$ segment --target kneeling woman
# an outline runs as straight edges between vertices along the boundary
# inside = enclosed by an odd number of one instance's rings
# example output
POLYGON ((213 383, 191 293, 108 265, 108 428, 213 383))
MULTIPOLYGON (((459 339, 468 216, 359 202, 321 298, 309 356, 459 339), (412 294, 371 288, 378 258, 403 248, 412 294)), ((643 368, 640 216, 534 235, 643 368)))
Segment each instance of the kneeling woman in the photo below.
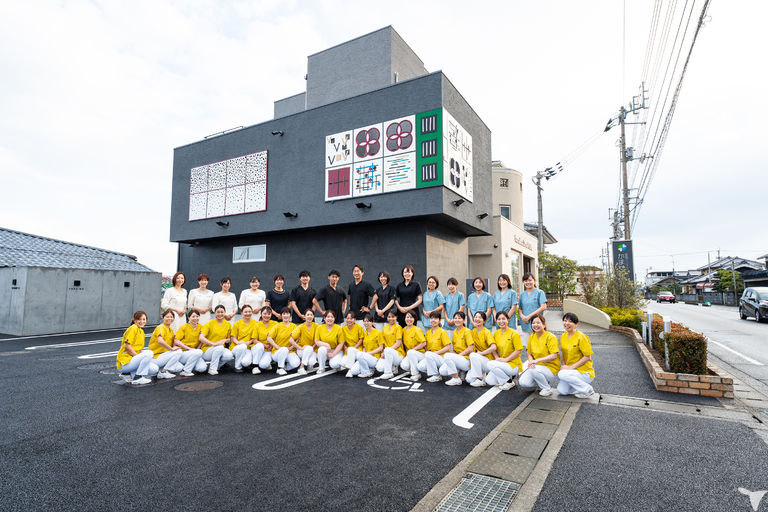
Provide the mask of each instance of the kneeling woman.
POLYGON ((162 312, 162 323, 155 328, 149 342, 149 348, 153 353, 153 361, 150 367, 150 375, 157 374, 157 379, 169 379, 177 376, 170 370, 179 370, 175 368, 179 363, 182 354, 180 348, 173 346, 174 333, 171 327, 176 318, 174 312, 169 309, 162 312))
POLYGON ((340 332, 340 341, 345 343, 344 355, 340 365, 348 370, 346 377, 352 377, 351 369, 356 361, 358 349, 362 346, 363 339, 365 335, 363 327, 356 323, 355 314, 350 310, 345 317, 345 325, 342 326, 340 332))
POLYGON ((573 394, 578 398, 587 398, 593 394, 594 390, 590 384, 595 376, 592 358, 593 352, 589 338, 577 329, 579 318, 573 313, 567 313, 562 316, 565 330, 560 339, 561 357, 561 364, 558 376, 560 381, 557 387, 557 391, 561 395, 573 394))
POLYGON ((384 346, 382 356, 376 365, 376 370, 382 373, 382 379, 388 379, 393 378, 405 356, 402 340, 402 328, 397 322, 397 313, 391 308, 387 313, 387 323, 382 330, 382 337, 384 346))
POLYGON ((555 335, 547 331, 546 322, 542 314, 537 314, 532 317, 530 322, 533 333, 528 337, 527 356, 528 367, 519 378, 520 387, 530 389, 539 388, 539 396, 550 396, 552 392, 551 385, 560 369, 560 365, 558 341, 555 335))
POLYGON ((203 327, 199 338, 202 345, 203 355, 203 360, 210 363, 208 371, 209 375, 217 375, 220 367, 233 359, 232 353, 225 345, 230 336, 231 326, 229 322, 224 319, 226 311, 225 307, 221 304, 216 306, 214 312, 215 318, 206 323, 203 327))
POLYGON ((290 342, 300 359, 300 364, 297 373, 304 376, 307 372, 307 368, 312 369, 317 362, 316 354, 314 350, 314 342, 316 330, 318 326, 314 321, 314 311, 311 307, 304 311, 304 322, 295 328, 291 335, 290 342))
POLYGON ((453 386, 462 385, 462 380, 459 375, 459 371, 467 372, 470 368, 470 355, 474 350, 474 342, 471 330, 463 326, 467 315, 462 311, 457 311, 453 317, 452 352, 445 352, 443 365, 440 368, 440 375, 447 377, 451 377, 446 383, 446 385, 453 386))
POLYGON ((434 310, 429 315, 429 320, 431 328, 427 330, 425 335, 426 341, 426 351, 424 359, 428 382, 440 382, 442 379, 439 374, 439 369, 444 363, 444 359, 443 355, 450 351, 451 347, 451 341, 447 333, 440 325, 442 319, 440 310, 434 310))
POLYGON ((203 355, 203 351, 197 348, 200 343, 199 338, 202 328, 199 323, 200 315, 197 311, 193 310, 188 314, 188 323, 184 324, 175 334, 174 339, 174 345, 183 351, 179 363, 182 366, 179 375, 184 376, 192 376, 194 371, 203 372, 206 370, 206 366, 202 359, 203 355))
POLYGON ((290 342, 291 335, 297 326, 291 322, 291 309, 288 307, 283 307, 280 313, 282 321, 273 327, 268 336, 267 340, 272 349, 272 360, 277 363, 278 368, 276 373, 279 375, 286 375, 288 371, 292 370, 300 366, 300 358, 293 349, 290 342))
POLYGON ((406 356, 401 363, 401 368, 406 372, 411 372, 411 381, 418 381, 421 377, 419 372, 424 371, 426 367, 423 362, 426 343, 426 339, 422 330, 416 326, 417 318, 417 313, 413 310, 408 310, 405 314, 405 327, 402 334, 406 352, 406 356), (421 363, 421 368, 418 367, 421 363))
POLYGON ((340 368, 343 355, 344 342, 340 340, 340 333, 341 327, 335 323, 335 313, 329 308, 324 315, 324 323, 318 326, 315 333, 315 345, 317 348, 318 369, 317 374, 325 373, 326 361, 334 371, 340 368))
POLYGON ((271 320, 273 311, 270 306, 263 306, 260 312, 261 316, 261 320, 256 323, 253 334, 253 339, 254 343, 251 349, 253 366, 252 374, 259 374, 263 370, 271 369, 272 359, 271 345, 267 342, 270 331, 277 325, 277 321, 271 320))
POLYGON ((514 378, 522 371, 522 364, 520 356, 523 348, 520 337, 516 330, 509 327, 509 317, 505 311, 499 311, 496 316, 496 322, 498 329, 493 335, 495 347, 494 360, 488 362, 488 373, 485 379, 486 384, 498 387, 503 390, 509 390, 515 386, 514 378))
POLYGON ((372 313, 366 313, 363 318, 364 336, 362 346, 356 351, 356 361, 350 370, 351 373, 361 378, 367 378, 373 376, 373 370, 377 365, 384 347, 383 343, 383 339, 379 330, 374 328, 374 319, 372 313))
POLYGON ((123 335, 120 348, 117 355, 116 362, 116 366, 123 378, 135 385, 148 384, 152 380, 148 378, 150 364, 153 360, 153 354, 151 350, 145 349, 145 334, 143 330, 147 320, 147 316, 145 312, 137 310, 134 314, 130 325, 123 335))
POLYGON ((466 379, 467 383, 474 387, 481 387, 486 385, 485 380, 485 376, 489 369, 488 364, 493 358, 493 353, 496 349, 492 335, 489 329, 485 325, 487 318, 485 312, 479 311, 474 314, 473 319, 474 327, 471 332, 473 340, 474 351, 469 354, 470 365, 470 369, 467 374, 466 379))
POLYGON ((257 324, 252 318, 253 310, 250 305, 246 304, 241 307, 242 318, 234 323, 231 332, 229 349, 232 353, 234 360, 235 371, 239 373, 243 371, 243 368, 251 365, 252 361, 252 354, 251 349, 252 339, 255 338, 254 332, 257 324))

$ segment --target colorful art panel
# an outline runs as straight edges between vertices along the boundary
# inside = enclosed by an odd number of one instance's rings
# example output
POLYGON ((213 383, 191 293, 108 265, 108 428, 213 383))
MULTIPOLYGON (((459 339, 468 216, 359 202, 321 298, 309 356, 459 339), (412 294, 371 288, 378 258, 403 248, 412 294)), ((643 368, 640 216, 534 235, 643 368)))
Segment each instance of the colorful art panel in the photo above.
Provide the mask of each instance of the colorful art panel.
POLYGON ((382 144, 382 124, 378 123, 373 125, 361 128, 355 129, 353 143, 354 148, 353 153, 354 162, 357 162, 381 157, 383 149, 382 144))
POLYGON ((415 115, 384 122, 383 127, 384 157, 408 152, 416 151, 416 142, 415 115))
POLYGON ((351 164, 353 161, 353 130, 347 131, 327 136, 325 142, 325 152, 326 156, 325 163, 326 168, 338 166, 345 164, 351 164))
POLYGON ((356 162, 353 166, 353 197, 364 196, 374 194, 380 194, 383 190, 382 170, 383 166, 383 159, 379 158, 377 159, 369 160, 362 162, 356 162))
POLYGON ((414 189, 416 186, 416 152, 409 152, 387 157, 383 159, 383 192, 394 192, 403 190, 414 189))
POLYGON ((352 197, 352 165, 326 169, 325 201, 348 198, 352 197))
POLYGON ((473 201, 472 137, 453 117, 447 110, 443 109, 443 150, 444 186, 454 191, 469 201, 473 201))
POLYGON ((442 124, 442 109, 437 109, 416 115, 416 184, 417 188, 439 185, 443 185, 443 166, 442 147, 443 143, 442 124))

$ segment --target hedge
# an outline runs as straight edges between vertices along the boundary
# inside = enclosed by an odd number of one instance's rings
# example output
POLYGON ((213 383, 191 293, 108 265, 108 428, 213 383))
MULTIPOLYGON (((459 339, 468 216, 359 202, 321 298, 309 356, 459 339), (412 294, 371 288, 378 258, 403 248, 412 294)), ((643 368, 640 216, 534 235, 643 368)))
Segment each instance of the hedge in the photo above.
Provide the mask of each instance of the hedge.
POLYGON ((652 334, 654 342, 654 347, 662 357, 665 357, 665 341, 669 354, 670 371, 676 373, 687 373, 701 375, 707 375, 707 342, 703 334, 692 331, 683 325, 675 322, 671 322, 671 332, 665 334, 665 339, 661 339, 660 335, 663 331, 663 320, 655 315, 652 324, 652 334))
POLYGON ((642 331, 643 312, 638 310, 609 307, 602 307, 601 310, 610 316, 611 322, 613 325, 629 327, 633 328, 640 332, 642 331))

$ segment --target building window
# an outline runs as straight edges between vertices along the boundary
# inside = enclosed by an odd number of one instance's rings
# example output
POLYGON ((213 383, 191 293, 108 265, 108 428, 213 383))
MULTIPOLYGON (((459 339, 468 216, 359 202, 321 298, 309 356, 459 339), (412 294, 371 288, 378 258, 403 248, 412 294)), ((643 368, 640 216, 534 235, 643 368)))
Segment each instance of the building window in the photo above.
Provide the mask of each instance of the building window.
POLYGON ((500 205, 500 215, 505 218, 509 220, 510 218, 510 205, 500 205))
POLYGON ((262 262, 266 261, 266 247, 265 243, 260 245, 245 246, 237 247, 233 247, 233 263, 262 262))
POLYGON ((509 184, 509 182, 508 178, 500 178, 500 187, 504 188, 508 188, 509 184))

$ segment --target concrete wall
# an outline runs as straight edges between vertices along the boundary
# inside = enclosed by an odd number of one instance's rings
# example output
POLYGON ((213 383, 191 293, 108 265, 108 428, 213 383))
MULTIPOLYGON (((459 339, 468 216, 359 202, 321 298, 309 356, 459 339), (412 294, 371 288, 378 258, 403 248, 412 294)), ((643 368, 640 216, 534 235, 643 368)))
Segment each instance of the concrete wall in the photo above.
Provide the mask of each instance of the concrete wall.
POLYGON ((493 201, 494 215, 500 215, 500 204, 510 205, 510 214, 509 221, 521 228, 524 228, 523 213, 522 173, 513 169, 498 166, 494 162, 493 171, 493 201), (507 187, 501 187, 502 180, 506 180, 507 187))
POLYGON ((422 61, 396 31, 391 29, 391 83, 396 83, 395 78, 395 73, 397 73, 397 81, 404 81, 424 75, 428 73, 422 61))
POLYGON ((592 306, 582 302, 571 299, 564 299, 563 304, 563 313, 574 313, 578 316, 580 323, 586 323, 600 327, 605 329, 609 329, 611 325, 610 317, 602 311, 592 306))
POLYGON ((302 93, 297 94, 274 102, 274 119, 286 116, 304 111, 306 108, 306 93, 302 92, 302 93))
POLYGON ((468 239, 440 226, 432 226, 428 231, 426 239, 427 268, 426 272, 427 276, 434 275, 439 278, 439 288, 443 293, 447 293, 447 280, 451 277, 455 277, 460 284, 459 290, 463 289, 461 285, 468 278, 468 239))
POLYGON ((23 329, 24 309, 24 297, 26 289, 27 269, 16 267, 5 267, 0 269, 0 332, 15 335, 20 335, 23 329), (12 282, 16 280, 15 284, 12 282))

